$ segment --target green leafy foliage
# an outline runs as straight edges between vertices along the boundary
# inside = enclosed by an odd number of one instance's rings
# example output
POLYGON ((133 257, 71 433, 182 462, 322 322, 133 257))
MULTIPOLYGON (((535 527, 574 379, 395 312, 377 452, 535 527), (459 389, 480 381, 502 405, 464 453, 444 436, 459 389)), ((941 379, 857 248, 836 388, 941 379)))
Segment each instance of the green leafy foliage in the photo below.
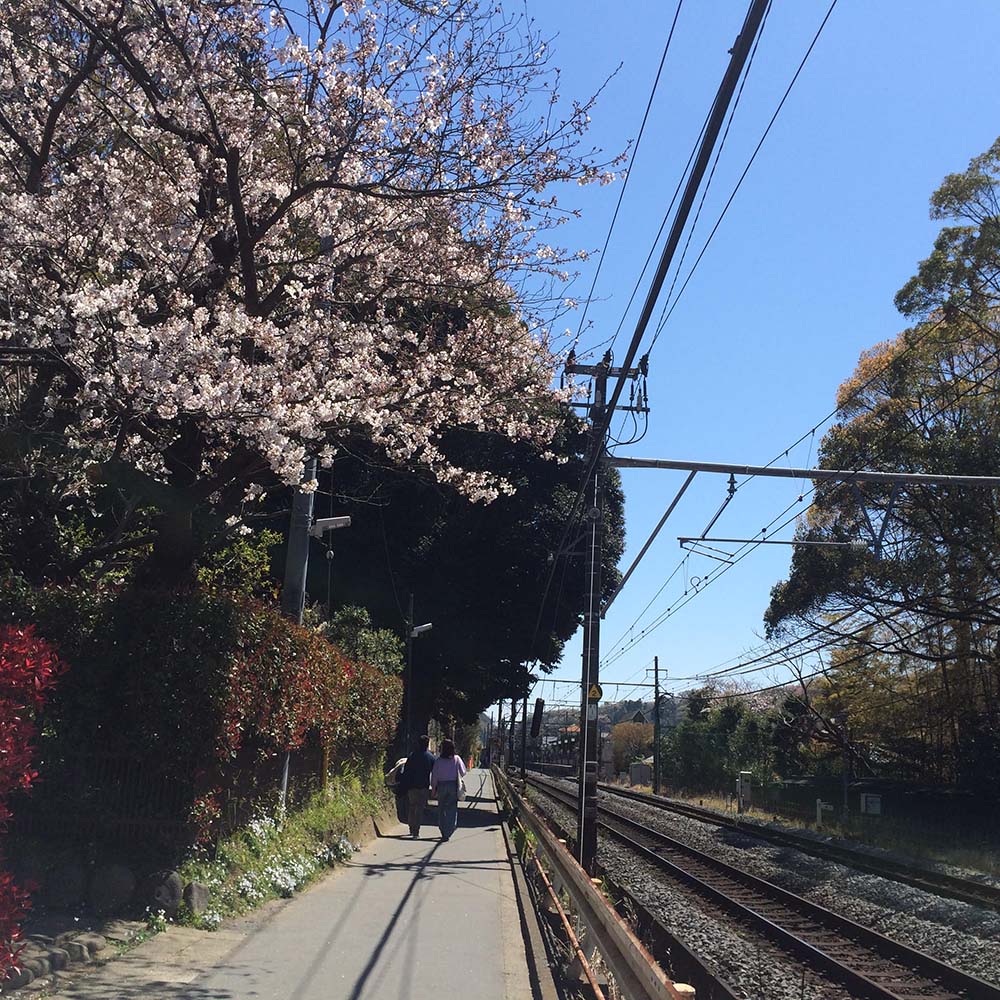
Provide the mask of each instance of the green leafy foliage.
POLYGON ((374 627, 368 610, 351 604, 334 610, 330 618, 319 622, 318 627, 331 643, 352 660, 367 663, 389 674, 399 674, 403 671, 405 643, 399 634, 389 629, 374 627))
POLYGON ((654 729, 653 724, 624 721, 612 727, 611 734, 615 771, 620 772, 625 771, 632 762, 645 758, 652 750, 654 729))
POLYGON ((367 662, 351 660, 316 631, 288 622, 272 607, 252 600, 198 590, 185 592, 130 589, 89 605, 90 614, 61 617, 62 608, 72 603, 73 591, 39 592, 23 586, 3 594, 4 617, 34 612, 40 634, 74 649, 74 667, 44 716, 45 757, 54 778, 80 754, 113 754, 141 760, 152 781, 164 781, 190 795, 189 818, 203 839, 234 823, 262 794, 272 793, 279 760, 286 750, 325 748, 336 759, 349 759, 382 747, 391 739, 399 715, 401 681, 367 662))
POLYGON ((244 828, 222 839, 212 851, 200 851, 183 863, 180 872, 185 881, 197 881, 210 889, 208 910, 196 917, 185 913, 185 921, 207 929, 215 929, 227 917, 239 915, 273 898, 290 896, 335 864, 348 860, 354 849, 349 838, 362 820, 385 809, 388 803, 382 780, 383 757, 378 753, 365 760, 342 765, 330 779, 328 788, 313 795, 304 805, 279 822, 273 814, 260 810, 244 828))
POLYGON ((197 578, 201 587, 214 593, 223 593, 261 599, 274 598, 276 591, 276 585, 272 570, 273 553, 283 542, 282 534, 266 529, 258 532, 236 537, 223 547, 207 553, 198 561, 197 578))
MULTIPOLYGON (((977 485, 912 486, 902 489, 831 481, 817 484, 815 500, 798 532, 810 540, 868 542, 868 550, 797 548, 789 576, 774 587, 765 619, 770 634, 788 637, 809 632, 841 640, 831 652, 829 668, 809 691, 810 710, 824 718, 850 718, 852 752, 864 773, 928 782, 955 783, 1000 797, 1000 613, 1000 525, 995 490, 977 485)), ((896 297, 897 307, 920 322, 894 339, 867 350, 838 393, 839 420, 822 439, 819 464, 826 467, 995 477, 1000 466, 1000 286, 1000 139, 961 172, 947 176, 931 199, 932 217, 953 223, 942 228, 928 257, 896 297)))
MULTIPOLYGON (((341 498, 335 509, 352 517, 351 530, 335 533, 334 603, 364 605, 378 625, 402 632, 409 592, 414 593, 417 621, 432 621, 435 627, 413 643, 414 720, 435 714, 472 722, 486 705, 523 688, 529 665, 537 660, 543 670, 559 662, 565 642, 577 631, 583 599, 584 577, 580 547, 569 537, 540 620, 541 597, 582 475, 586 441, 580 423, 568 413, 548 456, 529 444, 485 433, 455 432, 442 443, 450 458, 465 468, 488 470, 507 479, 516 490, 487 504, 472 503, 457 491, 385 468, 363 457, 337 456, 331 480, 341 498)), ((624 503, 617 471, 611 470, 606 480, 605 507, 606 542, 603 569, 604 595, 618 583, 617 564, 624 548, 624 503)), ((324 561, 313 559, 309 592, 315 597, 325 594, 326 575, 324 561)))

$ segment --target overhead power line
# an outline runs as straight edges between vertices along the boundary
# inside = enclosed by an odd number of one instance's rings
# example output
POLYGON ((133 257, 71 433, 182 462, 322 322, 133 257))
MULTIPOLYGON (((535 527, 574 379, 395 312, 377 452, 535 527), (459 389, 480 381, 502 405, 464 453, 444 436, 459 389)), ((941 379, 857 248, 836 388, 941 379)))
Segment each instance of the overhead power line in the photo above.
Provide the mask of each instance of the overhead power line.
POLYGON ((693 276, 734 200, 755 160, 817 43, 838 1, 833 0, 828 9, 808 48, 759 140, 692 267, 672 303, 669 299, 665 303, 650 347, 651 351, 693 276))
MULTIPOLYGON (((660 292, 678 245, 724 120, 726 112, 770 0, 753 0, 731 54, 730 61, 713 103, 702 139, 641 313, 627 350, 621 372, 601 413, 594 417, 593 438, 602 442, 606 439, 611 420, 631 370, 660 292)), ((604 453, 604 447, 592 448, 585 463, 584 473, 568 516, 556 554, 547 576, 530 647, 534 647, 547 598, 554 578, 556 566, 570 532, 576 523, 580 506, 597 465, 604 453)))
MULTIPOLYGON (((927 325, 900 351, 889 358, 887 362, 862 383, 853 389, 848 397, 770 461, 764 468, 769 468, 833 417, 882 377, 903 357, 925 342, 946 321, 942 316, 927 325)), ((682 558, 658 590, 631 624, 618 638, 606 655, 608 662, 612 661, 614 653, 625 643, 623 652, 642 639, 667 619, 661 618, 631 639, 635 628, 662 592, 689 560, 690 552, 682 558)), ((950 399, 944 399, 944 392, 928 402, 940 401, 944 404, 928 418, 932 420, 973 392, 989 378, 1000 374, 999 370, 988 373, 981 379, 950 399)), ((783 516, 806 497, 817 492, 815 486, 790 504, 769 523, 760 535, 766 535, 783 516)), ((758 547, 756 538, 753 542, 742 545, 731 553, 733 564, 741 561, 744 556, 758 547)), ((1000 356, 999 349, 976 363, 969 371, 979 370, 991 357, 1000 356)), ((721 567, 709 575, 709 584, 730 567, 721 567)), ((740 489, 753 479, 755 475, 747 475, 735 488, 740 489)), ((684 601, 681 605, 669 607, 667 617, 689 601, 684 601)), ((799 513, 803 514, 815 504, 814 500, 799 513)), ((779 527, 779 531, 794 519, 794 516, 779 527)), ((915 433, 918 428, 912 428, 906 433, 915 433)), ((703 592, 708 584, 704 584, 698 592, 703 592)))
MULTIPOLYGON (((781 517, 804 498, 800 497, 789 505, 761 531, 762 539, 756 539, 741 546, 731 554, 732 560, 709 573, 700 586, 678 604, 671 605, 647 626, 632 638, 628 638, 653 602, 690 557, 686 555, 626 632, 622 634, 608 653, 607 662, 613 662, 659 627, 735 565, 740 562, 755 550, 781 517)), ((943 405, 927 419, 932 421, 967 396, 978 390, 988 378, 1000 376, 1000 368, 992 371, 951 398, 945 399, 943 393, 934 398, 943 405)), ((792 516, 775 530, 780 531, 816 503, 814 499, 803 511, 792 516)), ((880 376, 874 375, 854 393, 862 391, 880 376)), ((971 370, 976 370, 988 360, 989 356, 979 361, 971 370)), ((906 434, 916 433, 919 428, 911 427, 906 434)), ((814 485, 806 495, 814 494, 818 488, 814 485)), ((924 331, 920 339, 925 339, 931 331, 924 331)), ((938 320, 931 329, 935 329, 941 324, 938 320)))
POLYGON ((630 179, 658 86, 667 58, 684 0, 678 0, 673 19, 649 96, 629 162, 625 179, 622 185, 587 297, 585 301, 576 336, 577 342, 581 336, 589 309, 608 248, 630 179))

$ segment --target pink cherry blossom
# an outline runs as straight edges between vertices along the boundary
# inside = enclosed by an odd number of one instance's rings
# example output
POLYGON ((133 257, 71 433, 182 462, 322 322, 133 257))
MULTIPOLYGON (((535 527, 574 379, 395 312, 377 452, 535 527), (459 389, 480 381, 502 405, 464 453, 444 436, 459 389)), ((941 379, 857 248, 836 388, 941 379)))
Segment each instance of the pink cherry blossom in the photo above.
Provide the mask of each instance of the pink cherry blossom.
POLYGON ((429 469, 475 498, 488 499, 508 486, 487 474, 455 468, 441 450, 442 435, 453 426, 492 431, 544 445, 554 431, 561 394, 553 390, 556 357, 543 322, 539 279, 558 283, 575 256, 540 237, 566 216, 544 192, 558 182, 605 182, 609 168, 581 146, 592 103, 536 107, 532 95, 557 83, 527 22, 463 0, 433 5, 395 2, 290 3, 206 0, 7 0, 0 10, 0 346, 36 349, 49 363, 31 368, 19 418, 34 430, 57 430, 89 462, 121 461, 151 477, 212 497, 245 496, 247 487, 270 472, 296 482, 307 454, 329 463, 338 449, 361 437, 392 462, 429 469))

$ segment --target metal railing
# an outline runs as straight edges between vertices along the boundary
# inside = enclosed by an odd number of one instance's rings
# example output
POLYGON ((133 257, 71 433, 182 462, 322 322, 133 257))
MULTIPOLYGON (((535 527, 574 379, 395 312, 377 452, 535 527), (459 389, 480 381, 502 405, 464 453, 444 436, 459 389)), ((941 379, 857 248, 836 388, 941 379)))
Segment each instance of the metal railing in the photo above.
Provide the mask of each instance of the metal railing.
POLYGON ((502 771, 494 767, 493 772, 499 791, 509 805, 512 821, 531 834, 535 863, 542 869, 557 901, 564 892, 571 900, 573 912, 584 933, 575 932, 570 927, 570 942, 583 971, 593 987, 593 973, 590 963, 594 953, 598 952, 614 979, 621 994, 628 1000, 693 1000, 696 991, 690 985, 672 982, 595 883, 573 857, 564 843, 552 833, 502 771))

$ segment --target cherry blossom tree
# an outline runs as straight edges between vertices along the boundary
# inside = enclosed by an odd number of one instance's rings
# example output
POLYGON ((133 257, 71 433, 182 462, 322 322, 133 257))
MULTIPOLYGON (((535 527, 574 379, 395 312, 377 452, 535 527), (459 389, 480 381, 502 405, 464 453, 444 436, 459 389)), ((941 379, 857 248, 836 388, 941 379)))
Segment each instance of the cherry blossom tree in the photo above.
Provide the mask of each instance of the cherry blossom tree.
POLYGON ((552 390, 555 350, 543 320, 547 299, 577 256, 552 245, 549 233, 568 217, 551 192, 558 182, 608 182, 613 166, 582 145, 593 102, 563 104, 546 49, 525 18, 467 0, 304 3, 202 0, 8 0, 0 11, 0 346, 7 483, 40 482, 61 500, 112 484, 133 499, 79 561, 154 540, 162 562, 189 566, 195 552, 194 518, 201 509, 232 517, 263 488, 296 482, 309 454, 326 462, 361 439, 392 463, 420 468, 482 500, 510 487, 493 475, 456 466, 440 447, 446 430, 460 426, 545 444, 559 423, 560 394, 552 390), (160 517, 151 535, 136 530, 150 505, 160 517))

